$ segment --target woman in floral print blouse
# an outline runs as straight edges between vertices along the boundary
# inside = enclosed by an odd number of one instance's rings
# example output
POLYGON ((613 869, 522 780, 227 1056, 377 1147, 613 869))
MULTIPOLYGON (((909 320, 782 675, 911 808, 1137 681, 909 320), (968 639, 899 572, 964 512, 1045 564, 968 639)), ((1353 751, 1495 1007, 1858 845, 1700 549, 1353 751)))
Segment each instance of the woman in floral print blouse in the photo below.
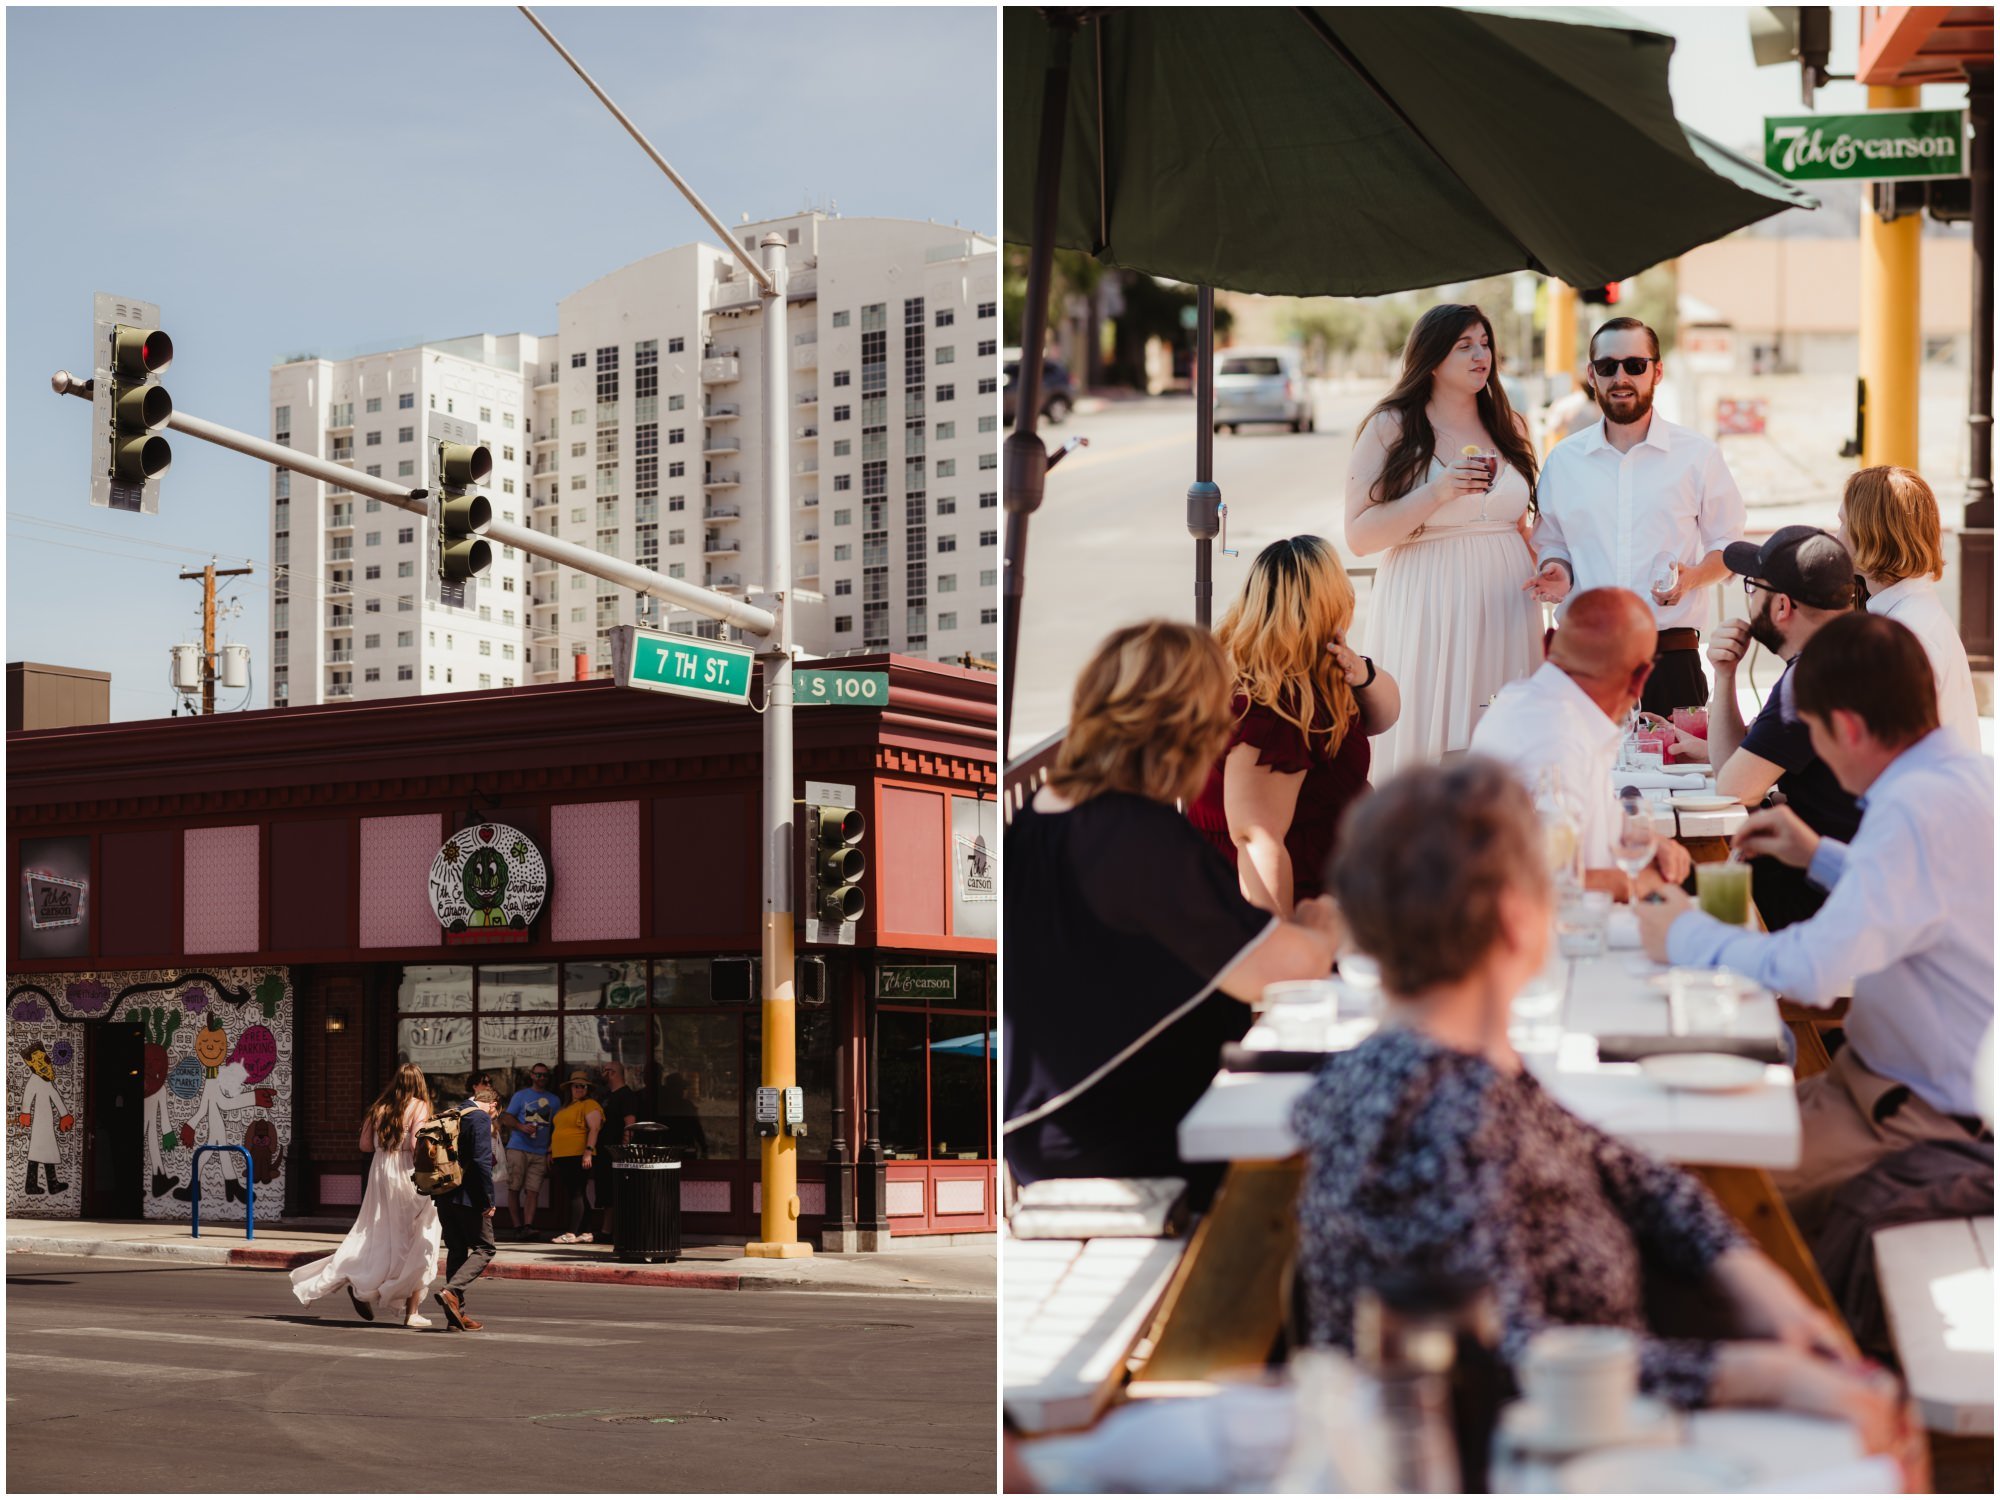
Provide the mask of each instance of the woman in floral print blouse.
POLYGON ((1545 963, 1552 899, 1530 796, 1499 764, 1474 757, 1450 769, 1411 770, 1356 806, 1343 830, 1331 884, 1357 944, 1378 959, 1391 1014, 1367 1043, 1330 1059, 1294 1117, 1311 1161, 1299 1208, 1302 1269, 1314 1339, 1352 1347, 1355 1295, 1385 1271, 1473 1273, 1492 1282, 1505 1320, 1501 1354, 1515 1368, 1535 1332, 1555 1324, 1619 1325, 1641 1337, 1641 1387, 1675 1405, 1773 1405, 1849 1418, 1885 1448, 1898 1422, 1895 1408, 1864 1380, 1846 1332, 1809 1303, 1690 1175, 1625 1146, 1561 1108, 1523 1068, 1506 1034, 1510 996, 1545 963), (1657 1337, 1648 1330, 1642 1299, 1642 1269, 1700 1288, 1743 1337, 1722 1341, 1657 1337))

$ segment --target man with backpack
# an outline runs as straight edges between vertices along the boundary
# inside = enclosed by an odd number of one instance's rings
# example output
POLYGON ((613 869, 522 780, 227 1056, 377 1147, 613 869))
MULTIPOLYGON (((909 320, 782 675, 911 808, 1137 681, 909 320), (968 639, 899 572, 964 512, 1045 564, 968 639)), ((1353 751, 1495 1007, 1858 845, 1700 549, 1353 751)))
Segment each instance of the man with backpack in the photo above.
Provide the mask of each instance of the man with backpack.
POLYGON ((463 1175, 457 1189, 437 1198, 437 1208, 447 1252, 447 1282, 435 1295, 451 1329, 477 1332, 483 1325, 464 1314, 464 1303, 470 1284, 483 1273, 498 1251, 494 1236, 493 1118, 499 1111, 498 1095, 489 1086, 476 1089, 469 1104, 459 1115, 458 1156, 463 1175))

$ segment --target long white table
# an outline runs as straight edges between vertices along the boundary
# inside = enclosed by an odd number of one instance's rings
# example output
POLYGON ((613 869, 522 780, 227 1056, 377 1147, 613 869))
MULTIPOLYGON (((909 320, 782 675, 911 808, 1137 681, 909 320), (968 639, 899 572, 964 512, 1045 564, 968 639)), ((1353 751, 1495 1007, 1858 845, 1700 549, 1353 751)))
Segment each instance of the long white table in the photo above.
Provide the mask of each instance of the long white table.
MULTIPOLYGON (((1615 950, 1600 958, 1569 961, 1561 1043, 1554 1052, 1524 1055, 1528 1068, 1564 1107, 1628 1143, 1668 1161, 1715 1166, 1788 1168, 1800 1160, 1800 1121, 1790 1068, 1767 1065, 1762 1084, 1743 1092, 1710 1094, 1669 1090, 1649 1080, 1635 1064, 1605 1064, 1596 1059, 1596 1036, 1669 1034, 1667 995, 1647 985, 1646 975, 1665 971, 1633 950, 1615 950)), ((1281 1160, 1300 1149, 1290 1121, 1293 1104, 1311 1086, 1311 1075, 1295 1073, 1221 1073, 1180 1125, 1180 1153, 1189 1161, 1281 1160)), ((1737 1035, 1776 1038, 1783 1029, 1774 997, 1762 996, 1744 1001, 1735 1030, 1737 1035)), ((1352 1045, 1362 1032, 1348 1028, 1337 1042, 1352 1045)), ((1255 1046, 1260 1038, 1254 1030, 1246 1043, 1255 1046)))

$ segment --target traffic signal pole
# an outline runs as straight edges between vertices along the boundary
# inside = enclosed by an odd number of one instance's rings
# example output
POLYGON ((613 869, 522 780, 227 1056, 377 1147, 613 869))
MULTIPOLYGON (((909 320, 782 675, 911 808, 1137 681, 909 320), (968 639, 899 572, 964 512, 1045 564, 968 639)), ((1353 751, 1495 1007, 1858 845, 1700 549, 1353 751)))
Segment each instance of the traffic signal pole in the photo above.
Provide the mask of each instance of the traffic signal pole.
POLYGON ((778 625, 758 659, 763 663, 766 703, 763 719, 763 879, 761 1083, 778 1092, 780 1121, 774 1133, 760 1138, 761 1180, 760 1239, 744 1247, 751 1257, 790 1258, 810 1256, 812 1247, 798 1238, 797 1138, 785 1117, 786 1091, 797 1085, 794 935, 794 790, 792 629, 786 602, 792 586, 788 421, 790 409, 786 303, 787 255, 785 238, 773 232, 759 241, 767 279, 760 288, 763 346, 760 375, 761 451, 766 508, 765 553, 766 588, 778 599, 778 625))
MULTIPOLYGON (((777 614, 759 606, 691 584, 526 527, 502 521, 491 521, 479 534, 497 542, 661 599, 764 638, 777 630, 777 614)), ((173 430, 352 491, 419 516, 431 517, 427 489, 406 489, 362 472, 175 410, 165 425, 173 430)), ((90 401, 93 383, 59 370, 51 380, 55 392, 90 401)))
POLYGON ((771 233, 760 240, 761 265, 528 6, 519 9, 607 109, 759 285, 762 312, 761 441, 765 503, 765 588, 775 608, 774 628, 755 631, 766 641, 759 655, 764 670, 762 861, 763 882, 761 1080, 764 1090, 777 1090, 777 1122, 769 1135, 760 1135, 761 1175, 760 1239, 746 1246, 746 1255, 769 1258, 806 1257, 812 1248, 798 1238, 797 1140, 785 1107, 786 1091, 796 1086, 794 919, 794 793, 792 639, 788 600, 792 587, 787 316, 786 241, 771 233))

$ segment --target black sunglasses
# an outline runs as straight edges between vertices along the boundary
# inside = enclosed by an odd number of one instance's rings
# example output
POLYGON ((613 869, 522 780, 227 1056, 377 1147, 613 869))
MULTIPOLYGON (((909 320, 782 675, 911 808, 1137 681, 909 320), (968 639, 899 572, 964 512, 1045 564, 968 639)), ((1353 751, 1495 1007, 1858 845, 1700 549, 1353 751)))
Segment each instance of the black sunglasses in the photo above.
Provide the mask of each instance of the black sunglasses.
POLYGON ((1658 362, 1656 358, 1634 356, 1621 359, 1615 358, 1599 358, 1591 360, 1590 364, 1600 378, 1608 378, 1615 374, 1621 365, 1627 375, 1636 377, 1644 374, 1650 366, 1658 362))

